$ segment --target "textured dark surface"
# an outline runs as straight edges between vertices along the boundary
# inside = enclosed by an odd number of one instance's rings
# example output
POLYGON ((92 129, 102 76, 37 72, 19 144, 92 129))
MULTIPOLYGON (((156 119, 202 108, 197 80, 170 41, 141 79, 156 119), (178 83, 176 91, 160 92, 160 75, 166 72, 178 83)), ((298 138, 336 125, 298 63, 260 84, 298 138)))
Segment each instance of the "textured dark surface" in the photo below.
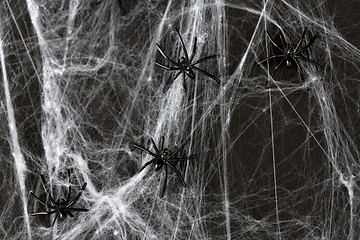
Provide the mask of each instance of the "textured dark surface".
MULTIPOLYGON (((42 19, 44 43, 30 19, 29 12, 35 15, 23 1, 0 2, 1 38, 4 42, 6 69, 19 142, 25 165, 24 170, 15 164, 3 80, 0 89, 1 104, 0 115, 0 180, 1 184, 0 209, 0 239, 25 239, 29 237, 27 223, 31 223, 33 239, 68 238, 83 239, 227 239, 316 239, 359 239, 359 171, 360 128, 359 123, 360 3, 355 1, 329 1, 313 3, 289 1, 290 6, 298 6, 305 15, 301 16, 278 0, 269 4, 268 15, 281 26, 289 42, 297 42, 305 26, 309 28, 308 40, 315 34, 319 36, 307 53, 326 68, 323 72, 304 63, 306 78, 298 78, 298 68, 281 66, 268 91, 267 65, 257 66, 256 61, 275 51, 271 43, 266 44, 264 20, 257 26, 263 2, 225 1, 226 27, 220 23, 222 4, 206 5, 203 16, 197 18, 194 3, 163 1, 115 1, 81 2, 72 30, 74 34, 67 38, 69 1, 37 2, 42 19), (53 196, 60 196, 66 188, 63 176, 66 168, 74 171, 74 184, 89 183, 79 206, 89 208, 90 212, 64 221, 51 233, 49 218, 26 218, 23 211, 26 204, 29 213, 42 210, 43 206, 28 198, 30 189, 39 195, 42 187, 37 177, 39 173, 45 174, 52 186, 53 196), (170 184, 162 201, 155 196, 163 178, 151 169, 138 178, 137 171, 145 161, 145 154, 133 152, 128 142, 142 142, 154 135, 165 135, 169 146, 189 142, 182 154, 186 156, 198 153, 199 158, 188 164, 178 163, 179 168, 189 186, 183 189, 173 172, 169 171, 170 184), (223 81, 221 88, 212 80, 198 74, 195 79, 186 78, 189 93, 182 92, 181 77, 174 81, 171 74, 151 64, 161 58, 154 45, 158 43, 175 59, 180 56, 180 46, 173 27, 178 27, 189 50, 195 35, 199 40, 198 58, 218 53, 217 60, 201 66, 218 77, 223 81), (50 94, 45 87, 56 82, 60 90, 50 94), (25 181, 19 178, 18 171, 23 170, 25 181)), ((277 27, 269 21, 265 28, 275 37, 277 27)), ((270 73, 279 62, 269 62, 270 73)))

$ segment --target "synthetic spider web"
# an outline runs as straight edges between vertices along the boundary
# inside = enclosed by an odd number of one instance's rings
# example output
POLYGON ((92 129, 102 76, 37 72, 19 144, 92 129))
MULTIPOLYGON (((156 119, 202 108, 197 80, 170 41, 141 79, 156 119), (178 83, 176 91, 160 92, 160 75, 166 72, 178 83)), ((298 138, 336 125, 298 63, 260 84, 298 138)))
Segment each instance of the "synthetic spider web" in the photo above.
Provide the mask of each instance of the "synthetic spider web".
POLYGON ((359 104, 360 37, 356 35, 359 19, 354 2, 334 6, 331 1, 220 1, 156 1, 4 0, 0 2, 1 120, 1 208, 0 239, 295 239, 360 239, 359 206, 360 192, 359 183, 359 104), (152 137, 157 143, 163 135, 169 147, 187 143, 180 156, 198 155, 191 161, 178 162, 177 166, 188 186, 184 189, 175 173, 169 171, 166 194, 160 199, 161 178, 150 166, 138 173, 138 169, 152 157, 132 149, 130 142, 144 143, 152 137), (72 185, 88 184, 76 206, 90 210, 57 222, 51 227, 52 217, 30 217, 31 213, 39 210, 39 203, 29 196, 30 190, 46 201, 38 174, 43 174, 48 181, 50 193, 59 198, 65 195, 69 184, 66 177, 67 168, 72 171, 72 185), (283 31, 286 42, 294 44, 307 27, 306 42, 316 33, 319 37, 306 53, 325 68, 321 72, 312 64, 301 62, 304 78, 300 77, 297 67, 280 66, 273 79, 270 73, 279 62, 274 61, 258 66, 257 62, 273 53, 274 49, 266 35, 266 31, 276 38, 276 29, 283 31), (182 49, 173 28, 178 28, 188 50, 192 47, 197 37, 197 58, 217 54, 218 58, 198 64, 200 68, 208 70, 221 80, 221 85, 196 72, 195 78, 187 82, 187 93, 183 89, 181 77, 172 82, 173 73, 156 67, 154 62, 162 60, 155 43, 160 43, 164 51, 174 60, 182 56, 182 49))

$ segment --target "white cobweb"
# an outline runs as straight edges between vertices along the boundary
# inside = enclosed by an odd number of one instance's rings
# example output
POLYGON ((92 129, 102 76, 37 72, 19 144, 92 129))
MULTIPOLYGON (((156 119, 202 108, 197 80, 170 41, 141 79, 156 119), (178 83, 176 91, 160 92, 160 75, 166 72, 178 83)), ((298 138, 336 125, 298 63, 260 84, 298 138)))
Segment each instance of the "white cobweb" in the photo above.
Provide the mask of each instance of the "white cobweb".
POLYGON ((360 52, 354 43, 340 34, 357 25, 355 16, 348 19, 349 26, 340 30, 335 23, 337 8, 333 11, 327 1, 227 1, 221 0, 151 1, 121 1, 40 0, 2 0, 1 5, 0 59, 2 72, 1 99, 1 214, 0 239, 334 239, 356 239, 360 238, 359 203, 359 129, 359 73, 360 52), (150 166, 138 175, 137 170, 151 158, 129 144, 134 142, 152 149, 149 138, 158 142, 161 136, 165 136, 165 145, 170 148, 186 143, 182 156, 198 153, 198 158, 177 165, 189 186, 183 188, 179 178, 169 169, 168 187, 163 198, 159 196, 163 175, 150 166), (309 29, 305 37, 307 43, 316 33, 319 37, 308 50, 309 57, 324 66, 324 72, 307 62, 300 62, 304 75, 301 79, 297 67, 281 66, 273 79, 269 75, 276 65, 276 61, 257 67, 256 62, 274 53, 274 47, 266 37, 265 30, 276 39, 280 28, 288 42, 297 43, 305 26, 309 29), (60 199, 67 194, 67 168, 72 171, 73 197, 85 181, 88 185, 75 207, 89 208, 89 212, 75 214, 75 218, 68 217, 51 227, 53 217, 29 216, 34 212, 47 210, 29 194, 30 190, 46 200, 39 174, 44 174, 55 198, 60 199), (181 77, 173 81, 174 73, 157 67, 154 62, 169 63, 156 51, 155 42, 175 61, 184 54, 173 28, 178 28, 188 49, 192 49, 194 38, 199 38, 196 59, 214 54, 220 57, 201 63, 199 67, 221 78, 222 85, 197 72, 194 80, 186 78, 187 92, 183 90, 181 77))

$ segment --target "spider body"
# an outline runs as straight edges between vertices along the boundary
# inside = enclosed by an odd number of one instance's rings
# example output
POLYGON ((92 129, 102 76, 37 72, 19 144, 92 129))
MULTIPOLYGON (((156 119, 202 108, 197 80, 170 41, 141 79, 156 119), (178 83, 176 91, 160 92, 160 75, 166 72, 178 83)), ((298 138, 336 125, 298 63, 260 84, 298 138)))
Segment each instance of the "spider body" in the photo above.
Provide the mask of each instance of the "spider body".
MULTIPOLYGON (((82 193, 81 191, 85 190, 87 183, 83 184, 80 191, 75 198, 71 201, 70 202, 71 192, 71 185, 69 185, 68 190, 68 195, 66 199, 65 198, 57 199, 56 202, 53 196, 52 196, 46 187, 46 183, 44 175, 41 174, 41 180, 46 193, 47 193, 48 199, 50 200, 51 204, 46 201, 42 201, 39 197, 32 192, 29 193, 38 201, 47 208, 47 211, 41 212, 37 212, 30 214, 31 216, 44 215, 50 215, 55 214, 52 224, 53 227, 58 217, 62 220, 63 220, 69 215, 70 217, 74 217, 73 213, 71 212, 85 212, 89 211, 88 209, 78 208, 74 208, 73 206, 79 199, 82 193)), ((68 169, 69 184, 71 184, 70 179, 70 172, 68 169)))
POLYGON ((169 167, 177 174, 181 181, 184 187, 186 187, 186 184, 180 172, 176 168, 174 164, 179 161, 184 161, 195 158, 197 155, 193 155, 186 157, 176 157, 177 154, 183 149, 185 145, 183 145, 177 149, 173 152, 169 149, 164 147, 164 138, 163 135, 160 139, 159 145, 157 146, 152 138, 151 139, 155 152, 149 150, 144 147, 134 143, 132 143, 133 146, 149 154, 153 157, 151 160, 144 164, 138 172, 140 172, 144 169, 150 164, 154 164, 155 173, 164 168, 164 176, 163 185, 160 193, 160 197, 163 197, 166 188, 167 180, 167 176, 168 172, 167 167, 169 167))
POLYGON ((192 53, 190 58, 182 38, 178 30, 176 28, 175 30, 179 38, 182 46, 183 52, 185 56, 180 57, 177 62, 169 58, 162 49, 159 44, 156 44, 157 48, 162 56, 174 66, 174 67, 164 65, 155 61, 155 64, 164 69, 172 71, 178 71, 173 79, 176 79, 181 73, 183 80, 183 86, 186 92, 187 91, 185 80, 185 74, 191 79, 195 79, 195 70, 211 78, 217 82, 217 83, 221 84, 221 82, 218 78, 211 74, 195 66, 197 64, 205 61, 209 59, 216 58, 218 55, 213 55, 202 58, 196 61, 193 61, 194 57, 196 53, 197 43, 197 37, 194 41, 194 45, 192 53))
POLYGON ((169 149, 165 148, 164 148, 160 154, 160 157, 154 162, 155 166, 155 172, 156 172, 162 169, 162 168, 171 155, 171 151, 169 149))
POLYGON ((301 60, 309 62, 315 65, 321 69, 324 69, 320 64, 306 56, 302 55, 312 44, 316 39, 318 35, 314 35, 310 41, 305 47, 301 47, 302 42, 304 41, 306 32, 308 31, 306 27, 303 32, 301 37, 296 46, 293 45, 286 42, 284 36, 280 30, 280 39, 283 46, 279 46, 269 34, 267 31, 266 34, 269 39, 274 46, 279 50, 280 50, 281 54, 276 54, 268 57, 260 61, 258 64, 259 65, 266 61, 274 59, 281 59, 280 63, 276 66, 272 75, 273 76, 284 61, 286 64, 287 68, 291 68, 294 62, 295 63, 302 77, 303 72, 299 62, 301 60))
POLYGON ((285 57, 286 65, 289 69, 292 65, 292 61, 296 56, 294 51, 294 47, 292 45, 288 44, 287 45, 285 49, 285 57))
POLYGON ((70 211, 68 202, 63 198, 60 200, 59 198, 56 202, 55 209, 59 214, 60 221, 66 218, 67 216, 68 215, 72 217, 74 217, 74 216, 71 211, 70 211))
POLYGON ((178 61, 178 62, 182 69, 184 69, 184 73, 190 78, 193 79, 195 78, 195 74, 193 70, 191 68, 191 64, 185 57, 181 57, 178 61))

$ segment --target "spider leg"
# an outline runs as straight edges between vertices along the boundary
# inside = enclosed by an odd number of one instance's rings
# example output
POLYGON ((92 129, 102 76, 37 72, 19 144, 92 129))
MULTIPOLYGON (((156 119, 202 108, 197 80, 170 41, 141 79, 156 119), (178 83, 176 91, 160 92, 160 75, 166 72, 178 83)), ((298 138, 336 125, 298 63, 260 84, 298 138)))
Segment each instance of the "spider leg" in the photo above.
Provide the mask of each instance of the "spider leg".
POLYGON ((145 151, 146 152, 154 157, 157 157, 157 155, 149 150, 137 144, 133 143, 132 144, 133 146, 140 149, 141 150, 145 151))
POLYGON ((183 87, 185 92, 187 92, 187 90, 185 78, 185 72, 183 72, 183 79, 182 77, 183 83, 183 87))
POLYGON ((273 74, 272 72, 272 77, 273 77, 278 69, 281 65, 285 59, 283 58, 280 62, 275 68, 273 74))
POLYGON ((177 79, 182 72, 183 71, 179 71, 179 73, 178 71, 173 79, 170 79, 165 83, 168 84, 170 80, 174 80, 177 79))
POLYGON ((44 212, 38 212, 30 214, 30 216, 46 215, 50 215, 56 212, 56 210, 52 210, 54 211, 44 212))
MULTIPOLYGON (((68 210, 72 211, 87 212, 89 211, 89 209, 79 208, 75 208, 69 207, 68 210)), ((69 214, 70 216, 70 211, 69 214)))
POLYGON ((127 13, 124 7, 123 6, 122 1, 120 0, 118 1, 120 9, 122 16, 125 16, 127 13))
POLYGON ((216 81, 218 84, 222 84, 221 83, 220 79, 213 75, 195 66, 192 66, 192 68, 194 68, 196 70, 209 77, 216 81))
POLYGON ((45 183, 45 179, 44 175, 40 174, 43 185, 43 187, 45 190, 47 194, 50 199, 51 202, 55 205, 56 205, 56 202, 48 190, 45 183))
MULTIPOLYGON (((74 215, 70 211, 68 211, 68 215, 71 217, 74 218, 74 215)), ((69 209, 68 209, 69 210, 69 209)))
POLYGON ((68 174, 68 182, 69 180, 68 195, 66 200, 66 204, 68 204, 70 199, 71 193, 71 178, 70 174, 71 176, 70 171, 69 169, 67 170, 68 174))
POLYGON ((305 79, 304 78, 303 70, 301 66, 296 58, 294 58, 295 64, 296 62, 297 67, 299 70, 301 79, 305 79))
POLYGON ((160 151, 163 151, 164 147, 164 143, 165 137, 163 136, 161 136, 159 142, 160 151))
POLYGON ((179 71, 175 76, 173 79, 174 80, 176 80, 182 72, 183 71, 179 71))
POLYGON ((282 50, 283 53, 285 51, 283 50, 285 48, 287 44, 285 40, 285 38, 282 31, 279 29, 278 28, 280 35, 279 35, 282 45, 283 45, 283 49, 281 49, 279 50, 282 50))
MULTIPOLYGON (((272 44, 277 48, 283 53, 284 53, 284 50, 277 45, 274 40, 270 35, 267 30, 266 33, 266 34, 272 44)), ((285 48, 284 42, 285 41, 281 40, 283 45, 284 45, 285 48)))
POLYGON ((309 62, 317 66, 322 70, 324 69, 322 65, 321 65, 315 61, 307 57, 301 56, 297 56, 295 57, 309 62))
POLYGON ((171 162, 184 161, 193 159, 197 157, 197 154, 193 155, 187 157, 183 157, 170 159, 167 161, 171 162))
POLYGON ((57 218, 60 213, 58 212, 57 212, 52 223, 52 227, 53 227, 57 218))
POLYGON ((160 193, 160 197, 163 197, 164 196, 165 188, 166 190, 167 181, 167 177, 168 173, 167 168, 167 164, 164 165, 165 169, 164 178, 162 188, 160 193))
POLYGON ((44 215, 49 215, 49 213, 47 212, 37 212, 35 213, 31 213, 30 216, 44 215))
POLYGON ((296 46, 294 50, 294 52, 297 52, 297 50, 300 46, 303 41, 304 40, 307 29, 308 28, 305 28, 302 34, 301 38, 296 46))
POLYGON ((218 56, 216 55, 210 55, 212 56, 208 56, 200 59, 191 64, 191 66, 193 66, 201 62, 205 61, 209 59, 215 58, 218 56))
POLYGON ((167 70, 179 70, 179 68, 166 66, 161 64, 157 62, 155 62, 156 65, 167 70))
POLYGON ((75 196, 74 200, 67 204, 68 207, 72 206, 74 204, 78 201, 82 194, 82 191, 85 190, 87 183, 84 183, 80 191, 76 197, 75 196))
POLYGON ((175 155, 176 157, 176 153, 177 154, 184 148, 185 144, 184 144, 179 147, 181 148, 177 148, 169 157, 169 159, 172 159, 175 155))
POLYGON ((175 65, 177 65, 177 63, 168 57, 161 48, 158 44, 156 44, 157 48, 163 57, 175 65))
POLYGON ((85 190, 85 189, 87 185, 87 183, 85 182, 82 187, 81 190, 85 190))
POLYGON ((185 56, 188 61, 189 59, 189 58, 185 45, 181 36, 178 30, 175 28, 175 30, 178 35, 180 39, 181 43, 185 56))
POLYGON ((187 186, 184 180, 184 179, 181 174, 171 163, 166 163, 171 167, 169 168, 173 168, 171 169, 176 172, 176 173, 179 177, 181 180, 184 187, 186 187, 187 186))
POLYGON ((313 42, 317 39, 317 37, 319 36, 315 35, 313 37, 307 45, 294 53, 297 54, 302 52, 311 46, 313 42))
POLYGON ((39 202, 45 206, 52 206, 50 205, 49 205, 44 202, 32 192, 30 192, 31 195, 36 198, 39 202))
POLYGON ((194 45, 192 53, 190 59, 190 61, 191 63, 196 53, 197 43, 197 38, 195 37, 194 41, 194 45))
POLYGON ((273 55, 271 56, 270 56, 264 59, 257 63, 259 65, 266 61, 270 60, 271 59, 276 58, 285 57, 285 55, 273 55))
POLYGON ((155 143, 152 137, 151 140, 151 141, 155 150, 158 155, 160 152, 155 143))
POLYGON ((144 164, 138 172, 139 173, 149 165, 157 161, 158 159, 159 158, 155 158, 151 160, 144 164))

